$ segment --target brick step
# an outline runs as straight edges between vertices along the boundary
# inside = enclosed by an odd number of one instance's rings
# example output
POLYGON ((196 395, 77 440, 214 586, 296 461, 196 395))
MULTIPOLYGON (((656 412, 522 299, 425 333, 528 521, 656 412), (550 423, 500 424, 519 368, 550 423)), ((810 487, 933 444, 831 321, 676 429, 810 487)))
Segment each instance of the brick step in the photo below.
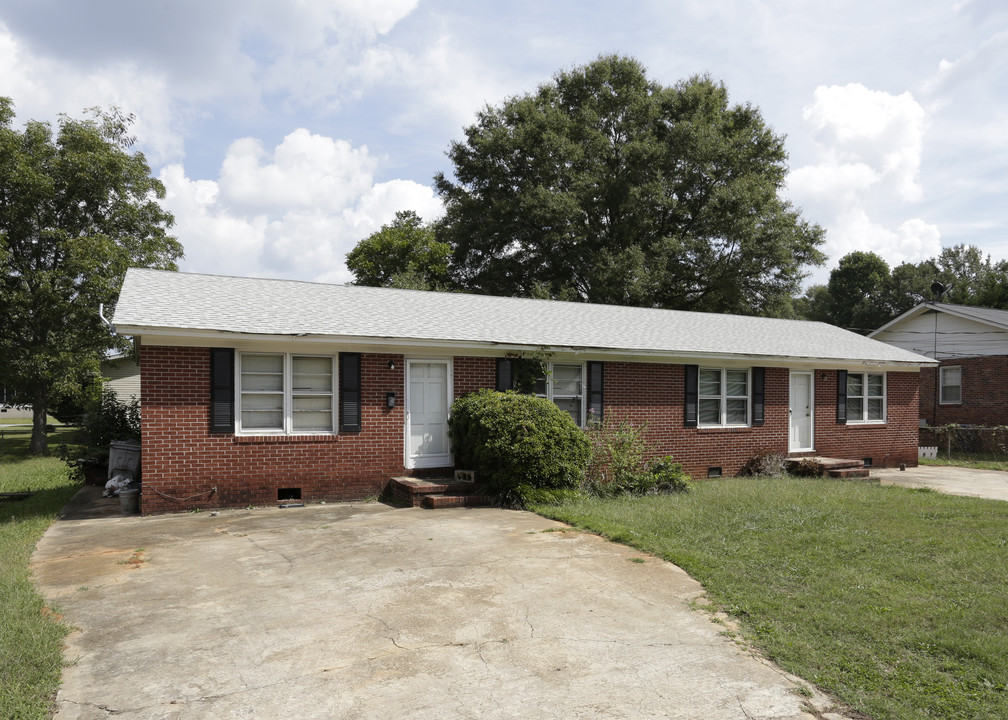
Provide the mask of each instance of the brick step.
POLYGON ((831 469, 826 472, 829 477, 842 478, 851 478, 858 477, 863 478, 871 476, 868 468, 860 467, 849 467, 851 468, 831 469))
POLYGON ((474 494, 464 495, 455 495, 434 494, 424 496, 420 506, 430 509, 437 509, 457 507, 486 507, 491 505, 491 498, 487 496, 474 494))
POLYGON ((441 496, 464 497, 475 496, 477 492, 477 486, 475 482, 466 480, 460 481, 444 478, 429 479, 408 477, 397 477, 390 480, 390 487, 393 497, 400 502, 416 507, 423 505, 424 498, 431 496, 441 496))

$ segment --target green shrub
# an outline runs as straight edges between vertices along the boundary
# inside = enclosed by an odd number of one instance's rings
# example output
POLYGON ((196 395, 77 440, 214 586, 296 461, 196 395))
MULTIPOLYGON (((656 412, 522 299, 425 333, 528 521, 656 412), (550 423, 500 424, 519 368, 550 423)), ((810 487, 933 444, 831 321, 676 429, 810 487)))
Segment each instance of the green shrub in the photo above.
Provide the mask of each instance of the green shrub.
POLYGON ((588 435, 592 452, 583 489, 588 494, 604 497, 622 494, 641 494, 680 492, 688 490, 690 478, 672 458, 667 456, 653 460, 647 460, 649 448, 646 438, 647 424, 635 425, 623 419, 606 418, 589 426, 588 435))
POLYGON ((505 504, 522 504, 522 495, 518 486, 534 489, 545 488, 577 488, 583 481, 589 455, 589 443, 584 433, 565 412, 546 399, 517 393, 480 390, 457 399, 452 406, 449 429, 456 466, 476 471, 477 480, 505 504))
POLYGON ((647 444, 644 438, 647 428, 646 423, 636 426, 625 420, 615 420, 605 416, 602 421, 592 423, 587 432, 591 446, 591 457, 586 474, 585 491, 597 496, 610 496, 633 491, 647 478, 648 464, 645 459, 647 444))
POLYGON ((674 461, 670 455, 654 460, 651 466, 649 476, 652 485, 643 492, 652 494, 686 492, 691 488, 691 478, 683 469, 681 464, 674 461))
POLYGON ((83 428, 87 445, 99 451, 107 453, 109 444, 113 441, 139 441, 141 436, 139 403, 135 398, 127 403, 120 400, 115 392, 104 388, 100 397, 88 410, 84 417, 83 428))

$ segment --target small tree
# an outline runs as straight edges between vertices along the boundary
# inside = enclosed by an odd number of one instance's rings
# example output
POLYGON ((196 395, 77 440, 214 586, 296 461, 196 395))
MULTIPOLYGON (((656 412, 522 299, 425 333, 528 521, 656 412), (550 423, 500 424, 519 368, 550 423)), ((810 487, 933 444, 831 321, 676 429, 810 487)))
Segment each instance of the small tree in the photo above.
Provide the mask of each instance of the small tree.
POLYGON ((61 116, 56 133, 47 122, 29 121, 22 132, 13 128, 14 110, 10 98, 0 98, 0 309, 0 384, 9 386, 34 409, 31 453, 47 452, 46 419, 50 403, 81 392, 80 378, 99 373, 102 354, 119 343, 99 318, 99 305, 114 305, 126 269, 133 266, 174 269, 183 252, 181 244, 167 233, 174 220, 157 202, 165 196, 164 185, 153 176, 142 153, 129 151, 135 139, 127 134, 134 117, 95 109, 83 121, 61 116))

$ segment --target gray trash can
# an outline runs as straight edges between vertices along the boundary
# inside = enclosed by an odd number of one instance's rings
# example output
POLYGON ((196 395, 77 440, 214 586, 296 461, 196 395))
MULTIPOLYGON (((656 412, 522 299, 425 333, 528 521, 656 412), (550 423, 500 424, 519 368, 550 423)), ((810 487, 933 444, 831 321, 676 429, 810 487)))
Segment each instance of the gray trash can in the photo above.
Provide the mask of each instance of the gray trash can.
POLYGON ((121 503, 121 515, 129 515, 140 514, 139 502, 140 490, 127 488, 120 490, 119 495, 121 503))

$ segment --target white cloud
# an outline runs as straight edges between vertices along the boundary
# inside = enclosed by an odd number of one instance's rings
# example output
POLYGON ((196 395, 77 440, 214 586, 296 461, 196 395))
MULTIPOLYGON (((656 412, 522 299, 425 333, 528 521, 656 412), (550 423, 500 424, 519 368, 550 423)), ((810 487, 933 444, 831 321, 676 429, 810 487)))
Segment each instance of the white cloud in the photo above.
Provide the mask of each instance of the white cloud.
POLYGON ((344 282, 352 278, 344 264, 345 256, 359 241, 393 219, 396 211, 412 209, 427 221, 440 217, 443 208, 431 188, 412 181, 398 179, 375 184, 372 173, 379 163, 362 148, 355 148, 346 142, 298 130, 285 137, 272 153, 267 153, 259 140, 247 138, 231 144, 218 180, 194 180, 187 177, 181 164, 167 167, 159 174, 167 189, 166 208, 175 214, 177 224, 174 230, 186 249, 182 268, 193 272, 310 278, 321 281, 344 282))
POLYGON ((893 192, 900 200, 911 202, 919 200, 922 194, 918 180, 926 121, 925 109, 907 92, 897 96, 879 91, 871 91, 858 83, 844 86, 819 87, 815 90, 813 103, 804 109, 803 118, 828 161, 840 168, 846 164, 863 163, 879 173, 880 190, 893 192))
POLYGON ((845 86, 817 87, 812 103, 804 109, 803 118, 814 142, 817 162, 796 168, 788 177, 788 193, 806 215, 827 228, 825 250, 832 266, 844 255, 855 250, 874 251, 893 265, 906 261, 915 262, 937 255, 941 251, 939 227, 919 218, 904 219, 898 217, 901 208, 915 205, 924 196, 919 177, 928 117, 923 107, 908 92, 897 95, 870 90, 859 84, 849 84, 845 86), (882 218, 872 217, 879 207, 889 207, 889 212, 882 218))

